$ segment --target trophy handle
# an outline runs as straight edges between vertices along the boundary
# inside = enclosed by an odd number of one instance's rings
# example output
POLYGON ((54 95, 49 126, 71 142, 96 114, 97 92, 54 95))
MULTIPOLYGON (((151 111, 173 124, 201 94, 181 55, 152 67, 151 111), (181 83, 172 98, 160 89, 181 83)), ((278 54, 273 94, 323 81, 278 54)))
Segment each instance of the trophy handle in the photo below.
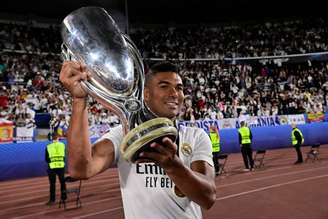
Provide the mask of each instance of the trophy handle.
POLYGON ((124 134, 127 134, 130 128, 130 126, 128 120, 125 118, 128 118, 126 113, 119 107, 118 107, 115 105, 116 103, 118 106, 122 103, 118 101, 111 98, 111 101, 115 103, 114 105, 104 100, 105 99, 100 97, 105 95, 102 91, 97 88, 93 87, 93 89, 90 88, 89 83, 85 83, 83 80, 81 83, 83 89, 88 93, 101 104, 107 109, 109 110, 117 116, 121 122, 123 127, 123 130, 124 134), (93 90, 96 89, 97 89, 97 91, 93 90))
POLYGON ((135 66, 135 72, 136 70, 138 76, 138 80, 137 85, 138 89, 135 90, 135 98, 136 96, 139 101, 140 99, 140 108, 130 117, 128 122, 130 126, 128 127, 132 130, 135 126, 135 125, 140 123, 139 118, 140 118, 140 114, 143 114, 145 106, 143 98, 144 84, 145 73, 144 72, 144 66, 141 55, 139 51, 136 46, 130 38, 130 37, 122 33, 123 38, 126 40, 127 44, 127 48, 135 66))

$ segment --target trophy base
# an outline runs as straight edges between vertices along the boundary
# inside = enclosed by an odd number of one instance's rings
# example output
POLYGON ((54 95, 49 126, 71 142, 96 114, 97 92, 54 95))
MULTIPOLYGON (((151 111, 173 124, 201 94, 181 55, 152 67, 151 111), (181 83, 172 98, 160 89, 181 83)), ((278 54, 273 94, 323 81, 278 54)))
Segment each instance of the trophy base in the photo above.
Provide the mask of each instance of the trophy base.
POLYGON ((128 161, 133 163, 140 158, 140 152, 155 152, 156 150, 150 147, 150 143, 156 142, 161 143, 164 137, 169 137, 174 142, 178 133, 177 129, 173 126, 173 122, 166 118, 156 118, 141 124, 135 128, 130 131, 123 139, 121 146, 121 152, 124 159, 128 161))
POLYGON ((165 137, 169 137, 172 141, 175 141, 176 137, 177 136, 170 135, 166 135, 168 136, 161 136, 157 138, 154 139, 150 142, 145 145, 141 146, 132 156, 130 160, 134 163, 137 160, 141 158, 140 155, 141 152, 156 152, 158 151, 154 149, 149 146, 154 142, 158 143, 162 143, 162 139, 165 137))

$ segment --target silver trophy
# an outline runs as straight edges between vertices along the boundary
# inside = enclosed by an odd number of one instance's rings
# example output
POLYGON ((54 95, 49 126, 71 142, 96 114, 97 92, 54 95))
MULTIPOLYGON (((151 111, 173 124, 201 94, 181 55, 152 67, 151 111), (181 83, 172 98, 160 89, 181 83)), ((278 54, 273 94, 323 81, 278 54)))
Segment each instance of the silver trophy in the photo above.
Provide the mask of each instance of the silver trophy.
POLYGON ((135 45, 129 38, 121 32, 112 18, 103 8, 95 7, 84 7, 74 11, 64 18, 61 29, 61 33, 63 41, 62 48, 62 55, 65 60, 73 60, 85 65, 91 76, 89 80, 81 82, 83 88, 94 98, 106 108, 118 116, 122 124, 125 137, 121 145, 121 152, 124 159, 131 162, 135 162, 139 157, 140 152, 145 151, 151 151, 149 144, 154 141, 158 141, 166 135, 175 141, 177 135, 177 131, 172 121, 166 118, 158 118, 148 109, 143 100, 144 74, 144 68, 141 56, 135 45))

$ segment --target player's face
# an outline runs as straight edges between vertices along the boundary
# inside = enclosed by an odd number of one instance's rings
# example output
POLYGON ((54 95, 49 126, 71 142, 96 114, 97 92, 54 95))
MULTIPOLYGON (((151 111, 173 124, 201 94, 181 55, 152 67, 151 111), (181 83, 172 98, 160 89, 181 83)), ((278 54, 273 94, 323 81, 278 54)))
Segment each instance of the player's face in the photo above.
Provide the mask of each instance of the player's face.
POLYGON ((159 72, 152 77, 146 86, 144 92, 144 98, 147 105, 153 113, 160 117, 165 117, 171 119, 175 118, 179 114, 184 98, 183 87, 182 80, 179 75, 174 72, 159 72))

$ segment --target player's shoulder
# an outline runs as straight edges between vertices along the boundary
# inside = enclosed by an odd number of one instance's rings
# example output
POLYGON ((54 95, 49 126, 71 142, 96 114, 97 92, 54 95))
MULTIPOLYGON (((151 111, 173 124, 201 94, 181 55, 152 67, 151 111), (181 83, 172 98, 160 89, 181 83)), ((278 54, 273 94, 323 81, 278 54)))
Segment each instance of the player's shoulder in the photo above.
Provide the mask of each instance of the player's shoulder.
POLYGON ((101 139, 109 139, 113 136, 121 135, 123 134, 123 130, 122 125, 118 125, 118 126, 113 127, 108 130, 102 137, 101 135, 101 139))
POLYGON ((194 137, 199 135, 206 134, 206 131, 205 133, 204 129, 194 126, 190 127, 191 126, 181 126, 180 129, 181 132, 187 134, 193 135, 194 137))

